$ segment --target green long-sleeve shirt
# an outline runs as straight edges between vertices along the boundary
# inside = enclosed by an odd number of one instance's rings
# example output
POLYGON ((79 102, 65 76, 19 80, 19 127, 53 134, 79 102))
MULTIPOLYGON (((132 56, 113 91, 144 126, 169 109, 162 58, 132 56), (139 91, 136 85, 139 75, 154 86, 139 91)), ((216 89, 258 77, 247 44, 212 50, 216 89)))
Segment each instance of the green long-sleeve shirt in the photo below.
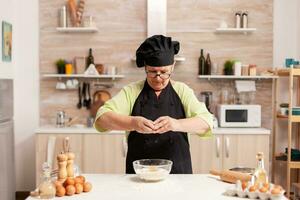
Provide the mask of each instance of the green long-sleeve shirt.
MULTIPOLYGON (((212 126, 213 118, 211 113, 209 113, 204 103, 203 102, 199 102, 194 93, 192 89, 185 84, 181 82, 175 81, 171 81, 172 86, 179 97, 184 108, 186 118, 199 117, 205 121, 209 126, 209 130, 204 133, 197 133, 202 137, 210 137, 212 134, 212 126)), ((112 111, 116 113, 130 116, 135 102, 138 97, 144 86, 145 80, 141 81, 135 82, 126 86, 116 95, 111 99, 105 102, 105 104, 101 107, 99 109, 96 116, 95 122, 102 115, 107 112, 112 111)), ((100 125, 95 123, 94 123, 94 128, 98 130, 99 132, 103 132, 108 131, 100 125)), ((127 134, 128 137, 128 131, 127 134)))

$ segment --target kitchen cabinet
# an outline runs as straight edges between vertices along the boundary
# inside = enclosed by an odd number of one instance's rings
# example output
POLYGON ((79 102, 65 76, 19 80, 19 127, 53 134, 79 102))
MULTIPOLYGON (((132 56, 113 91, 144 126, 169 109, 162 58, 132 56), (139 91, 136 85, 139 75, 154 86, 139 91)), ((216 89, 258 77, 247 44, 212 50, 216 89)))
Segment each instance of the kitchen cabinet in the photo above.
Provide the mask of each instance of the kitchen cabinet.
POLYGON ((125 173, 125 161, 126 157, 125 146, 125 136, 122 134, 117 135, 115 134, 106 134, 102 135, 84 135, 83 140, 82 164, 83 173, 125 173))
POLYGON ((210 139, 202 139, 198 136, 193 133, 190 137, 190 147, 192 159, 193 169, 193 173, 208 173, 210 169, 218 169, 216 170, 229 169, 235 167, 247 167, 256 168, 256 153, 260 151, 264 153, 265 168, 268 172, 269 166, 269 134, 225 134, 221 135, 217 134, 210 139))
POLYGON ((75 162, 79 167, 82 173, 125 173, 125 166, 126 152, 125 137, 124 133, 103 134, 95 133, 77 133, 73 134, 67 133, 63 134, 53 133, 51 134, 43 133, 41 134, 36 134, 36 182, 39 183, 39 178, 41 174, 42 169, 42 165, 47 159, 47 149, 49 138, 54 137, 56 138, 55 142, 54 151, 53 149, 54 154, 53 158, 49 158, 52 162, 52 168, 56 170, 57 166, 56 155, 63 151, 63 142, 66 137, 69 137, 70 144, 70 148, 75 154, 75 162))
MULTIPOLYGON (((110 174, 125 173, 125 165, 127 146, 124 132, 114 131, 108 134, 104 133, 100 134, 94 129, 57 128, 49 129, 48 128, 37 130, 36 139, 36 175, 38 184, 42 165, 46 161, 47 155, 48 142, 51 137, 55 137, 54 156, 49 159, 53 161, 52 167, 57 169, 56 155, 63 150, 63 142, 65 137, 69 137, 71 151, 76 154, 75 163, 80 167, 81 173, 97 173, 110 174)), ((265 166, 268 171, 269 167, 269 130, 252 133, 253 129, 247 129, 242 131, 240 135, 241 129, 226 129, 221 129, 213 130, 214 135, 212 138, 204 139, 195 134, 189 134, 190 149, 194 173, 208 173, 210 169, 215 169, 219 170, 232 168, 237 166, 252 167, 256 167, 256 153, 260 151, 264 152, 265 158, 265 166)))
POLYGON ((195 134, 191 134, 189 139, 191 156, 192 162, 193 173, 208 173, 210 169, 222 170, 222 145, 221 141, 222 139, 222 135, 216 135, 212 138, 204 139, 200 138, 199 136, 195 134))

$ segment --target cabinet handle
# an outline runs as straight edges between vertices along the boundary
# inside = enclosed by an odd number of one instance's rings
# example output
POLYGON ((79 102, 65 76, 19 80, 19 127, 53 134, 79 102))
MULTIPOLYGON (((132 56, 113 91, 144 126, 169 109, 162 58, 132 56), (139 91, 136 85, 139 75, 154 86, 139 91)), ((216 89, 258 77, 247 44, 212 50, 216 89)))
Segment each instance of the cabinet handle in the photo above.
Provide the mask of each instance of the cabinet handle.
POLYGON ((228 137, 226 137, 225 140, 225 147, 226 157, 229 158, 229 149, 230 141, 228 137))
POLYGON ((126 157, 127 153, 127 148, 128 150, 126 135, 123 137, 122 143, 123 149, 122 147, 123 151, 123 157, 126 157))
POLYGON ((218 137, 216 137, 216 157, 219 158, 220 156, 220 138, 218 137))

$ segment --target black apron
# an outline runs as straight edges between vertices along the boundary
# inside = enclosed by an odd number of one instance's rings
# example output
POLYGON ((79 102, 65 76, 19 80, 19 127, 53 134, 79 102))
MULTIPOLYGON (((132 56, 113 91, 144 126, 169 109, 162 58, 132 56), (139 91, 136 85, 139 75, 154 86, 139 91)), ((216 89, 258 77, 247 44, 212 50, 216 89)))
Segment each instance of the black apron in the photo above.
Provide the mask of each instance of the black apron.
MULTIPOLYGON (((128 138, 128 150, 126 160, 126 173, 131 174, 135 173, 134 171, 132 162, 141 159, 165 159, 172 160, 173 164, 171 172, 173 174, 191 174, 192 172, 191 160, 187 133, 181 132, 168 131, 167 133, 159 134, 143 134, 136 131, 130 131, 128 138)), ((153 121, 162 116, 168 116, 177 119, 185 118, 185 114, 183 106, 179 97, 173 88, 170 82, 168 84, 161 92, 158 99, 154 91, 148 84, 146 80, 144 86, 135 102, 131 116, 142 116, 153 121)))

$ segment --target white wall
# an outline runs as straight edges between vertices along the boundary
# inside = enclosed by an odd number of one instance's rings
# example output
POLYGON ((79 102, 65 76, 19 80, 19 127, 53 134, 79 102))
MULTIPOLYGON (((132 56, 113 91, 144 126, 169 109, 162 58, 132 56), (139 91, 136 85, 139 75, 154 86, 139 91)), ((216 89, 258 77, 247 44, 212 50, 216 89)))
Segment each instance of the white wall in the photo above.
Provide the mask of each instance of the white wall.
POLYGON ((15 109, 15 152, 16 174, 16 187, 17 191, 29 191, 34 189, 35 185, 35 149, 34 130, 38 127, 39 119, 39 69, 38 65, 39 59, 38 60, 39 47, 38 43, 39 31, 38 0, 22 1, 24 0, 14 0, 17 1, 15 8, 17 13, 16 17, 17 21, 16 50, 17 61, 14 73, 15 79, 15 91, 14 95, 15 109))
POLYGON ((15 53, 16 43, 14 40, 14 39, 16 35, 16 31, 14 30, 16 27, 15 18, 14 1, 16 0, 0 0, 0 47, 0 79, 3 78, 7 78, 12 79, 14 75, 13 74, 13 70, 15 63, 16 59, 15 58, 15 53), (12 62, 3 62, 2 59, 2 21, 5 21, 11 23, 13 26, 13 38, 12 57, 12 62))
POLYGON ((300 25, 299 16, 300 18, 299 7, 300 3, 299 0, 289 0, 285 1, 281 0, 274 0, 274 23, 273 27, 274 35, 273 42, 274 46, 273 51, 273 62, 274 66, 279 67, 284 66, 284 62, 285 58, 289 58, 290 57, 298 59, 300 58, 300 49, 299 44, 300 38, 299 31, 300 25))

